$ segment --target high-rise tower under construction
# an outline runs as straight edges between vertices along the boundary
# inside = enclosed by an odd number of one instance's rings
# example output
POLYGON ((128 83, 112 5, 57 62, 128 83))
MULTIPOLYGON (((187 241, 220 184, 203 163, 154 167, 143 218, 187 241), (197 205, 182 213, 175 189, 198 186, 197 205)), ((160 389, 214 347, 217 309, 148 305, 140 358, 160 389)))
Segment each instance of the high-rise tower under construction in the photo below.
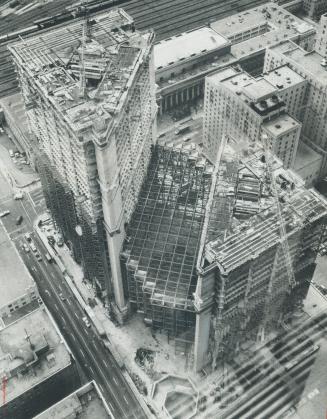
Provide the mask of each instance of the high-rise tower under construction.
POLYGON ((148 164, 151 149, 155 136, 155 90, 152 52, 153 32, 141 33, 135 31, 133 21, 123 10, 119 9, 103 14, 78 20, 72 23, 21 41, 10 47, 18 70, 19 78, 31 129, 35 134, 39 142, 38 166, 47 203, 57 224, 78 261, 82 263, 86 278, 94 283, 100 292, 111 300, 118 316, 123 316, 126 310, 125 295, 121 278, 119 254, 125 235, 125 224, 131 217, 148 164))

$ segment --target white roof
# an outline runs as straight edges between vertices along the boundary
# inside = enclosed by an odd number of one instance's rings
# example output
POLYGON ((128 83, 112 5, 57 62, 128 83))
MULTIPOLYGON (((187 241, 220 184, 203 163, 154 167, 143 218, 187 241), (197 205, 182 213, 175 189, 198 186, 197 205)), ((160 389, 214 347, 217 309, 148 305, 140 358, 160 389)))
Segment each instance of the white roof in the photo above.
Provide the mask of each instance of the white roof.
POLYGON ((154 46, 154 61, 156 70, 160 67, 164 68, 170 64, 178 62, 179 60, 188 58, 221 48, 229 44, 228 40, 207 26, 199 29, 185 33, 163 40, 154 46))

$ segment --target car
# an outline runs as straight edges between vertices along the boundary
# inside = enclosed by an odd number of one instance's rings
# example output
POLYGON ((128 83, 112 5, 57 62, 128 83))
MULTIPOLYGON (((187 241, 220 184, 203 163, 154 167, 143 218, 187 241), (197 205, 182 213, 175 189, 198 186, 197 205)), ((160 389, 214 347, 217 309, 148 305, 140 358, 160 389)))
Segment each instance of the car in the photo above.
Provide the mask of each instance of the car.
POLYGON ((54 245, 55 244, 55 240, 53 236, 48 236, 48 239, 47 237, 49 244, 54 245))
POLYGON ((21 192, 19 192, 15 194, 14 197, 15 200, 19 200, 23 199, 23 193, 21 192))
POLYGON ((62 301, 66 301, 68 299, 61 293, 59 293, 59 296, 62 301))
POLYGON ((34 243, 32 241, 30 244, 30 247, 33 253, 36 253, 37 251, 37 249, 34 243))
POLYGON ((51 263, 53 259, 52 258, 49 253, 46 253, 45 255, 48 262, 49 263, 51 263))
POLYGON ((2 212, 1 211, 0 216, 1 218, 6 216, 10 214, 10 211, 8 210, 6 210, 2 212))
POLYGON ((20 154, 17 150, 14 154, 14 155, 16 158, 20 157, 20 154))
POLYGON ((9 155, 12 159, 14 156, 14 151, 12 149, 9 149, 8 153, 9 151, 9 155))
POLYGON ((43 260, 40 254, 36 253, 35 254, 37 261, 41 262, 43 260))
POLYGON ((89 321, 85 315, 82 319, 86 326, 86 327, 90 328, 91 326, 90 322, 89 321))
POLYGON ((23 220, 23 216, 21 214, 18 218, 17 216, 16 223, 16 225, 20 225, 21 224, 23 220))
POLYGON ((27 244, 26 245, 24 242, 23 247, 26 253, 29 253, 30 251, 30 249, 27 244))
POLYGON ((32 239, 31 234, 32 233, 25 233, 24 238, 25 236, 25 239, 29 242, 31 242, 32 239))
POLYGON ((64 245, 64 242, 62 238, 60 236, 57 240, 57 244, 60 248, 61 247, 64 245))

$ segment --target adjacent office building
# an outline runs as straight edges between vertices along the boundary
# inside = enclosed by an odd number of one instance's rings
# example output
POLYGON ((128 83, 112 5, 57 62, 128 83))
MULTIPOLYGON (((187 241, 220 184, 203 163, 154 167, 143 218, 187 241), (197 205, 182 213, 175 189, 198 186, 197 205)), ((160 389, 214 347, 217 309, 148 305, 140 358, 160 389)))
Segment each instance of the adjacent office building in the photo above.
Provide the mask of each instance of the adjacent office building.
MULTIPOLYGON (((272 71, 286 64, 301 77, 306 80, 307 86, 304 97, 300 92, 296 91, 295 94, 297 98, 299 107, 299 119, 302 124, 302 130, 301 135, 304 142, 317 153, 321 156, 322 162, 318 177, 322 177, 326 175, 327 171, 327 121, 326 117, 327 113, 327 75, 325 59, 326 55, 327 36, 326 21, 327 17, 323 15, 320 22, 320 28, 318 31, 314 50, 309 53, 291 41, 282 42, 267 49, 265 60, 264 71, 272 71)), ((290 106, 287 111, 293 116, 293 111, 290 106)))

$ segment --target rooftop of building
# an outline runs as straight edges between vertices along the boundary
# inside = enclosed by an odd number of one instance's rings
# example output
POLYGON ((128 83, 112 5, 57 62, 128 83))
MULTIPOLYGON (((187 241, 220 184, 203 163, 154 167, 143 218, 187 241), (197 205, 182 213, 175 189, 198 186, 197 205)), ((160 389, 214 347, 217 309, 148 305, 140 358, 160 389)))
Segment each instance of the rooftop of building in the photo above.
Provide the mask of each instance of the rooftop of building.
POLYGON ((302 169, 307 166, 311 165, 313 163, 322 161, 323 157, 308 145, 303 142, 304 141, 299 141, 299 143, 297 151, 296 158, 294 166, 294 170, 297 171, 302 169))
POLYGON ((315 32, 315 27, 300 19, 274 3, 269 3, 246 11, 217 21, 210 24, 210 27, 217 31, 227 38, 231 38, 239 33, 243 33, 251 37, 245 40, 239 39, 234 42, 238 42, 231 46, 231 53, 238 59, 259 51, 263 51, 265 48, 287 39, 295 39, 299 36, 310 34, 315 32), (244 32, 260 27, 260 34, 253 33, 251 35, 244 32))
POLYGON ((36 385, 41 383, 54 374, 71 364, 71 355, 66 345, 55 324, 44 306, 42 306, 11 324, 0 331, 0 376, 1 382, 6 376, 6 402, 9 402, 36 385))
POLYGON ((286 41, 272 47, 271 48, 272 51, 284 55, 290 60, 290 64, 294 65, 309 76, 324 85, 327 85, 327 72, 326 67, 321 66, 321 62, 323 57, 314 51, 308 52, 303 49, 292 41, 286 41))
MULTIPOLYGON (((264 207, 250 218, 247 219, 244 223, 237 226, 228 234, 220 237, 207 243, 205 252, 208 263, 217 263, 221 271, 227 273, 235 269, 239 266, 256 257, 263 252, 280 242, 280 233, 279 222, 274 201, 270 201, 269 205, 264 207)), ((291 235, 303 227, 308 222, 312 222, 323 217, 327 217, 327 202, 314 190, 306 190, 304 187, 304 181, 293 172, 282 168, 282 163, 275 157, 273 168, 273 174, 281 190, 280 196, 283 196, 282 212, 284 219, 286 234, 291 235)), ((265 170, 265 164, 259 156, 261 152, 250 157, 246 162, 247 167, 251 168, 252 172, 257 174, 258 178, 262 177, 265 170)))
POLYGON ((34 419, 62 419, 78 417, 80 419, 111 419, 110 411, 106 403, 98 389, 94 381, 92 381, 79 388, 74 392, 57 403, 35 417, 34 419))
POLYGON ((263 5, 216 21, 210 24, 210 27, 228 38, 233 36, 241 32, 246 32, 250 30, 266 24, 267 26, 267 31, 278 31, 280 35, 286 34, 290 36, 298 34, 303 34, 312 30, 313 26, 295 16, 280 6, 273 2, 269 2, 263 5))
POLYGON ((296 120, 289 115, 287 114, 282 114, 268 121, 263 124, 263 127, 267 133, 271 136, 276 138, 277 137, 282 136, 293 130, 297 129, 298 131, 301 127, 301 124, 296 120))
POLYGON ((198 29, 180 34, 163 40, 154 46, 154 57, 155 69, 158 70, 183 61, 218 50, 230 44, 228 40, 209 27, 203 27, 198 29))
POLYGON ((2 224, 0 222, 0 253, 1 257, 0 270, 1 285, 0 300, 0 310, 4 305, 5 307, 25 294, 37 289, 34 281, 29 273, 18 252, 6 232, 2 224))
POLYGON ((305 80, 303 77, 293 70, 287 65, 283 65, 263 75, 263 78, 276 88, 280 89, 292 87, 304 82, 305 80))
POLYGON ((272 110, 283 108, 285 105, 278 95, 278 89, 268 81, 261 77, 255 78, 243 71, 238 71, 232 68, 225 68, 211 75, 206 79, 212 83, 217 85, 223 86, 238 96, 240 100, 246 103, 253 111, 262 116, 269 114, 272 110))
POLYGON ((39 91, 59 110, 75 132, 86 131, 91 128, 100 137, 104 135, 115 115, 123 105, 137 68, 141 65, 151 47, 153 36, 151 32, 143 33, 135 32, 132 19, 121 9, 117 9, 95 16, 88 20, 78 20, 74 22, 15 43, 9 47, 15 59, 26 72, 28 77, 33 80, 39 91), (81 68, 85 68, 85 85, 84 83, 81 68))

